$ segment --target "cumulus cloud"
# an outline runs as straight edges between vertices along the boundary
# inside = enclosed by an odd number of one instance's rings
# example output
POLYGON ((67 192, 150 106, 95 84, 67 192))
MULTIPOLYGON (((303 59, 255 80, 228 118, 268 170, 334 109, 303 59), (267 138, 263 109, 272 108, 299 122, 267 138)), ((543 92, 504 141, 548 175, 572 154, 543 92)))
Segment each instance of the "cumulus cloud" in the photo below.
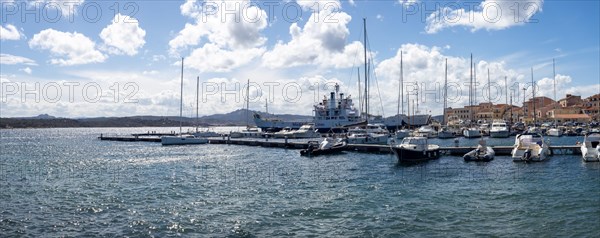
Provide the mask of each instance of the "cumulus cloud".
POLYGON ((220 48, 215 44, 209 43, 200 48, 194 50, 186 60, 186 66, 197 69, 202 72, 227 72, 246 64, 255 58, 261 55, 265 50, 264 48, 259 48, 241 49, 234 51, 227 50, 220 48))
POLYGON ((20 31, 13 25, 9 24, 7 24, 6 27, 0 25, 0 40, 18 40, 20 39, 22 35, 20 31))
POLYGON ((263 59, 263 65, 270 68, 274 68, 291 67, 305 65, 318 65, 322 67, 329 67, 342 68, 349 67, 361 62, 363 53, 362 52, 363 47, 362 43, 356 41, 346 45, 349 32, 347 25, 351 20, 351 16, 344 12, 336 12, 333 15, 335 19, 329 19, 327 12, 313 13, 302 29, 296 22, 289 27, 289 33, 292 39, 286 43, 279 41, 272 50, 264 54, 263 59))
POLYGON ((9 54, 0 54, 0 64, 12 65, 21 64, 35 66, 37 65, 35 61, 31 59, 25 57, 17 56, 9 54))
POLYGON ((543 0, 514 0, 510 1, 502 0, 486 0, 471 9, 454 9, 450 7, 443 7, 438 10, 427 17, 427 24, 425 29, 427 33, 431 34, 436 33, 446 28, 458 26, 463 26, 474 31, 485 29, 486 30, 500 30, 515 26, 522 25, 533 20, 532 17, 537 13, 542 11, 543 0))
POLYGON ((248 0, 236 1, 205 1, 201 3, 195 0, 189 0, 180 6, 181 14, 194 20, 194 23, 186 23, 184 28, 169 42, 171 56, 180 55, 182 50, 199 45, 204 41, 201 47, 194 49, 186 61, 191 63, 186 65, 204 72, 227 72, 251 62, 255 58, 261 55, 265 50, 263 46, 267 39, 260 32, 267 27, 267 13, 248 0), (224 9, 235 10, 235 14, 221 11, 224 9))
POLYGON ((19 70, 24 72, 28 74, 32 74, 32 69, 29 67, 24 67, 26 68, 19 69, 19 70))
POLYGON ((175 53, 190 46, 195 46, 200 44, 202 38, 206 38, 205 40, 222 48, 239 49, 249 48, 261 46, 266 42, 266 38, 259 33, 267 27, 267 13, 247 0, 239 1, 205 1, 200 6, 196 0, 187 0, 180 8, 182 15, 190 17, 195 21, 193 24, 187 23, 184 28, 178 33, 176 37, 169 42, 171 53, 175 53), (221 9, 236 9, 236 14, 223 13, 221 9))
POLYGON ((50 59, 50 63, 58 65, 65 66, 103 62, 106 60, 106 56, 96 49, 96 44, 83 34, 75 32, 63 32, 52 29, 46 29, 34 35, 32 39, 29 42, 29 47, 50 51, 54 58, 50 59))
POLYGON ((100 36, 104 43, 102 47, 104 50, 112 54, 120 55, 124 54, 132 56, 137 54, 139 49, 145 44, 144 38, 146 34, 145 30, 139 27, 139 23, 137 19, 124 15, 116 14, 112 24, 109 25, 101 31, 100 36))

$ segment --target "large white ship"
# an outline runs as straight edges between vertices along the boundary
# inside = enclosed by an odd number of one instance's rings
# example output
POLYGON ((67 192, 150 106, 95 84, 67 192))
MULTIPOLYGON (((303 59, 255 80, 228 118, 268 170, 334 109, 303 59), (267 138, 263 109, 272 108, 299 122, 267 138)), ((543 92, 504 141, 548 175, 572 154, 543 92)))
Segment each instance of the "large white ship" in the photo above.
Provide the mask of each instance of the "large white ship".
POLYGON ((356 109, 350 96, 346 96, 342 93, 339 92, 339 85, 335 84, 335 92, 331 92, 329 98, 325 97, 322 102, 314 105, 313 112, 314 112, 312 121, 284 121, 276 119, 266 119, 257 114, 254 114, 254 121, 258 127, 265 131, 278 131, 286 127, 297 129, 303 125, 309 123, 313 123, 316 129, 321 133, 346 131, 349 127, 365 123, 358 109, 356 109))

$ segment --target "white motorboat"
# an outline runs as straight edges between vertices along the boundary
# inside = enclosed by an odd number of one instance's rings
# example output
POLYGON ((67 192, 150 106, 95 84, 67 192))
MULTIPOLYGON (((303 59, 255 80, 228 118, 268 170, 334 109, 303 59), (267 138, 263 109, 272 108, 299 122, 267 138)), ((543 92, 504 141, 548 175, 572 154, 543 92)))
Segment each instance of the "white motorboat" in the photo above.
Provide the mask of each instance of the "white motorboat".
POLYGON ((286 138, 291 138, 292 132, 293 131, 291 127, 284 127, 283 129, 279 131, 272 134, 272 137, 277 138, 283 138, 288 137, 286 138))
POLYGON ((401 140, 406 137, 408 137, 410 136, 412 132, 410 130, 406 129, 400 129, 393 133, 392 137, 396 139, 397 140, 401 140))
POLYGON ((258 128, 254 127, 247 127, 246 129, 239 131, 231 131, 229 135, 231 139, 232 138, 260 138, 264 137, 264 133, 258 128))
POLYGON ((402 140, 401 144, 394 144, 390 145, 392 150, 398 159, 398 163, 412 163, 426 161, 432 159, 438 158, 440 155, 439 149, 441 148, 437 145, 433 145, 428 143, 428 137, 407 137, 402 140))
POLYGON ((508 128, 508 127, 504 121, 495 121, 497 122, 493 122, 490 130, 489 131, 490 137, 495 138, 506 138, 510 136, 510 132, 508 128))
POLYGON ((463 159, 468 162, 471 161, 488 162, 494 159, 495 155, 495 152, 492 147, 488 146, 484 140, 481 140, 476 149, 473 150, 469 152, 463 156, 463 159))
POLYGON ((557 137, 561 137, 563 134, 563 130, 560 128, 550 128, 549 130, 548 128, 547 135, 550 136, 557 137))
POLYGON ((425 126, 423 126, 417 129, 417 136, 431 138, 436 137, 437 135, 436 131, 431 126, 427 125, 425 126))
POLYGON ((438 134, 438 138, 442 139, 453 138, 455 137, 455 133, 448 128, 449 127, 443 126, 437 134, 438 134))
POLYGON ((316 138, 320 137, 320 134, 317 129, 316 129, 314 124, 306 124, 302 126, 297 130, 293 131, 292 130, 289 134, 290 138, 316 138))
POLYGON ((390 136, 388 131, 384 127, 383 125, 379 124, 369 124, 364 128, 354 128, 349 130, 347 136, 347 140, 349 144, 387 144, 390 136))
POLYGON ((463 130, 463 136, 466 138, 478 138, 482 136, 480 130, 478 128, 472 127, 471 128, 467 128, 463 130))
POLYGON ((594 133, 585 136, 583 144, 581 145, 581 149, 583 160, 586 162, 599 162, 600 160, 600 134, 596 133, 594 133))
POLYGON ((515 144, 511 154, 514 162, 535 162, 542 161, 546 160, 550 153, 548 145, 540 134, 521 134, 516 136, 515 140, 515 144))

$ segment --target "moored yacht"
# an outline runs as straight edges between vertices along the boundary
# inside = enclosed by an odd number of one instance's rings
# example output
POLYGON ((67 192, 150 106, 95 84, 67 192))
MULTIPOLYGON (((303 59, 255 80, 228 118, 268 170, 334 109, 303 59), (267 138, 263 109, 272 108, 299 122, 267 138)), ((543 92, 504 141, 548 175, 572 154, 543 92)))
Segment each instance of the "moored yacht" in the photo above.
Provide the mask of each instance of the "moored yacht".
POLYGON ((537 162, 546 160, 550 152, 548 146, 543 137, 539 134, 521 134, 516 136, 515 140, 515 144, 511 154, 514 162, 537 162))
POLYGON ((407 137, 402 140, 401 144, 395 144, 390 146, 392 150, 398 159, 398 163, 410 163, 426 161, 432 159, 438 158, 440 156, 439 147, 438 145, 433 145, 428 143, 428 138, 424 137, 407 137))
POLYGON ((493 121, 489 134, 490 132, 490 137, 497 138, 505 138, 509 137, 510 133, 508 127, 504 121, 495 121, 494 123, 493 121))
POLYGON ((466 138, 478 138, 482 136, 480 130, 478 128, 472 127, 470 128, 465 128, 463 131, 463 136, 466 138))
POLYGON ((583 144, 581 145, 581 149, 583 160, 586 162, 596 162, 600 161, 600 134, 594 133, 585 136, 583 144))
POLYGON ((369 124, 364 128, 354 128, 349 130, 347 136, 347 140, 349 144, 387 144, 390 136, 388 131, 384 127, 382 124, 369 124))
POLYGON ((302 126, 297 130, 293 131, 290 132, 291 139, 292 138, 315 138, 320 137, 320 132, 319 134, 314 125, 315 124, 306 124, 302 126))
POLYGON ((437 132, 438 138, 443 139, 454 138, 455 136, 454 132, 450 130, 447 126, 442 126, 438 132, 438 134, 437 132))
POLYGON ((435 130, 432 126, 428 125, 427 125, 419 128, 418 128, 416 132, 417 136, 424 137, 432 138, 437 136, 437 134, 435 130))

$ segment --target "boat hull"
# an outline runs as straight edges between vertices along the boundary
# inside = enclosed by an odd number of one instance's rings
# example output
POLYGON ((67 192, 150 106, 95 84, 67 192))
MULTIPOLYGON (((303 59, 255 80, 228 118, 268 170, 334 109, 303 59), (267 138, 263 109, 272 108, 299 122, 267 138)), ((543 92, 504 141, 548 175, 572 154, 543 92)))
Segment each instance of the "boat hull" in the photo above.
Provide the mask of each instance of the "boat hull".
POLYGON ((581 149, 583 161, 588 162, 600 162, 600 151, 596 148, 590 147, 586 147, 585 144, 581 146, 581 149))
POLYGON ((478 149, 473 150, 464 155, 463 158, 466 162, 472 162, 470 161, 477 162, 488 162, 493 160, 495 156, 495 151, 490 147, 486 147, 486 151, 481 151, 478 149))
POLYGON ((471 129, 467 129, 463 131, 463 136, 466 138, 480 138, 482 136, 480 131, 478 130, 471 129))
POLYGON ((505 130, 501 131, 490 131, 490 137, 495 138, 506 138, 510 136, 510 132, 508 130, 505 130))
POLYGON ((422 162, 438 158, 440 154, 439 148, 437 149, 421 151, 423 150, 410 150, 412 149, 396 146, 392 146, 392 149, 397 158, 399 163, 415 163, 422 162))
POLYGON ((345 144, 335 145, 330 148, 325 149, 317 148, 310 148, 301 150, 300 153, 301 156, 315 156, 324 155, 337 154, 342 152, 346 149, 347 145, 344 143, 345 144))

